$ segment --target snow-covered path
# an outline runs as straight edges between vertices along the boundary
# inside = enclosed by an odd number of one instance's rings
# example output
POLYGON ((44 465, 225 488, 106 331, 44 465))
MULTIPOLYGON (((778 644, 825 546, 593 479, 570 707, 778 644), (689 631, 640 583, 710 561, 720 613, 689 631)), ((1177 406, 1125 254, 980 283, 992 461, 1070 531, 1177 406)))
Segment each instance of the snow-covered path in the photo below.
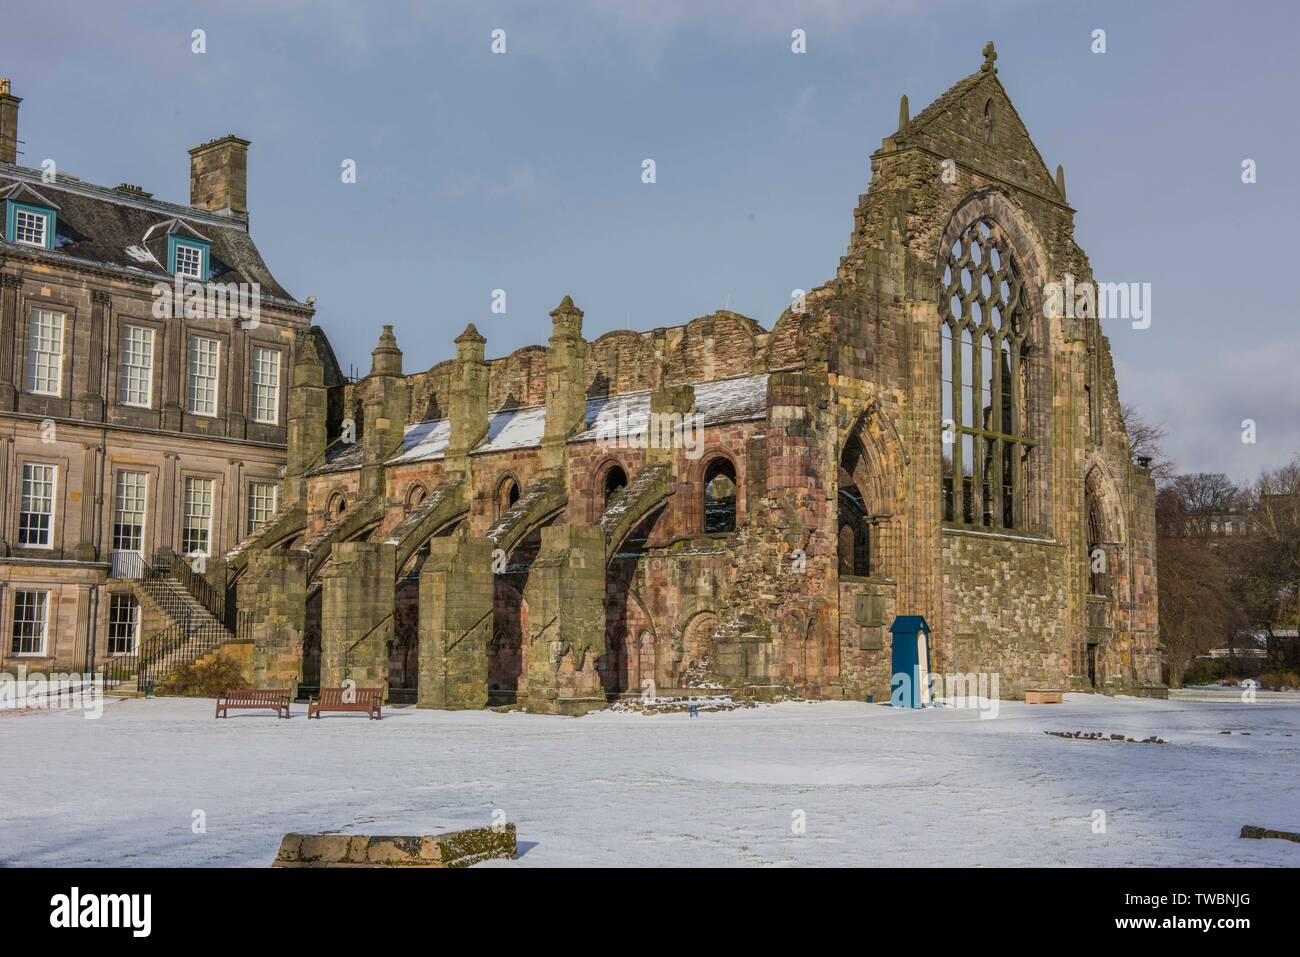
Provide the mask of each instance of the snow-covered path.
POLYGON ((521 859, 482 866, 611 865, 1300 865, 1300 844, 1239 839, 1242 824, 1300 831, 1300 704, 1167 701, 1070 695, 1060 707, 1002 702, 998 718, 983 721, 976 710, 905 711, 851 702, 791 703, 723 713, 646 715, 604 712, 577 718, 390 708, 381 723, 346 714, 308 722, 301 704, 288 722, 259 711, 215 721, 209 700, 112 700, 98 721, 67 712, 0 715, 0 863, 12 865, 269 865, 285 832, 428 833, 490 823, 497 808, 518 825, 521 859), (1117 733, 1140 739, 1156 734, 1169 745, 1072 740, 1046 735, 1045 730, 1117 733), (194 811, 204 811, 207 833, 191 832, 194 811), (1106 812, 1105 833, 1094 833, 1095 810, 1106 812), (805 814, 806 834, 792 832, 798 810, 805 814))

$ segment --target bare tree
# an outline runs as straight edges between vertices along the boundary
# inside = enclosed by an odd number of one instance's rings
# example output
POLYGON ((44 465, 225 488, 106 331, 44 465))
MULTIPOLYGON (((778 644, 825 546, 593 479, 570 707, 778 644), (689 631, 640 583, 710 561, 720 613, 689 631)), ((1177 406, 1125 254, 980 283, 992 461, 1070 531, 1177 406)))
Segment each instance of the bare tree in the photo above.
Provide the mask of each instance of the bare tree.
POLYGON ((1222 550, 1208 547, 1203 542, 1179 537, 1161 537, 1157 544, 1160 574, 1158 601, 1160 632, 1169 666, 1169 682, 1172 687, 1181 687, 1184 672, 1192 659, 1207 652, 1240 629, 1245 620, 1232 589, 1234 573, 1222 550))
POLYGON ((1265 470, 1245 494, 1251 517, 1251 533, 1236 549, 1240 565, 1237 591, 1254 626, 1269 636, 1269 649, 1276 667, 1281 646, 1274 633, 1278 627, 1295 627, 1300 620, 1300 455, 1277 470, 1265 470))
POLYGON ((1192 473, 1169 476, 1161 485, 1156 498, 1160 631, 1169 666, 1170 686, 1181 686, 1183 673, 1190 661, 1226 640, 1230 643, 1248 623, 1235 584, 1239 575, 1235 548, 1223 545, 1223 538, 1215 534, 1216 524, 1237 508, 1241 494, 1233 482, 1223 473, 1192 473))
POLYGON ((1134 403, 1121 403, 1120 410, 1121 422, 1128 436, 1131 453, 1134 459, 1146 458, 1150 460, 1150 466, 1153 477, 1159 482, 1167 479, 1173 475, 1173 463, 1166 459, 1163 444, 1168 432, 1163 425, 1148 422, 1134 403))

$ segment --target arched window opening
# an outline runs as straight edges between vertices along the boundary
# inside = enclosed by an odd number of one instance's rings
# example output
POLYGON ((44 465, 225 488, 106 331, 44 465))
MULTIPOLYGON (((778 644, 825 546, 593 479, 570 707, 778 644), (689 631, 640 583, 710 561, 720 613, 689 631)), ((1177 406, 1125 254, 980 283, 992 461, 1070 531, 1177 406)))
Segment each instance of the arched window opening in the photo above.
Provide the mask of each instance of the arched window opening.
POLYGON ((497 517, 499 517, 515 505, 520 496, 519 485, 512 477, 508 477, 499 484, 497 492, 497 517))
POLYGON ((865 576, 871 575, 870 528, 862 500, 855 485, 847 488, 841 487, 839 498, 838 567, 840 575, 865 576))
POLYGON ((968 225, 946 253, 940 272, 942 416, 942 509, 946 522, 1013 529, 1025 527, 1026 460, 1036 443, 1027 432, 1027 388, 1030 348, 1028 336, 1030 310, 1026 288, 1009 240, 994 220, 986 216, 968 225))
POLYGON ((734 531, 736 526, 737 488, 735 467, 726 457, 717 457, 709 463, 704 474, 704 533, 722 533, 734 531))
POLYGON ((855 477, 868 473, 865 454, 858 435, 854 433, 847 442, 841 455, 838 476, 838 570, 840 575, 867 576, 872 574, 871 535, 870 511, 855 477))
POLYGON ((327 505, 326 513, 328 518, 333 519, 339 518, 346 512, 347 506, 346 496, 341 492, 335 492, 330 498, 327 505))
POLYGON ((612 465, 605 474, 603 499, 605 506, 608 507, 612 497, 628 485, 626 473, 619 465, 612 465))
POLYGON ((422 484, 414 483, 408 491, 406 502, 406 511, 409 512, 419 507, 427 498, 427 491, 422 484))
POLYGON ((1103 518, 1097 496, 1089 489, 1086 495, 1088 552, 1087 557, 1089 564, 1088 594, 1101 597, 1110 597, 1110 578, 1108 564, 1109 554, 1106 549, 1103 518))

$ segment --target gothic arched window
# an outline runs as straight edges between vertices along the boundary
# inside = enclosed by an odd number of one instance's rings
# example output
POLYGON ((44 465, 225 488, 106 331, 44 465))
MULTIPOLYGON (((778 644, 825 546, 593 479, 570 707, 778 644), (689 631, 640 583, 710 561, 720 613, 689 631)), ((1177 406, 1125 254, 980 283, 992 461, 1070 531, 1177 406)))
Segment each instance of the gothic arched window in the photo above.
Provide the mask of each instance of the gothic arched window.
POLYGON ((1028 435, 1028 387, 1030 308, 1023 277, 1007 237, 992 218, 984 217, 969 224, 945 253, 940 279, 942 412, 943 519, 951 523, 1006 528, 1025 528, 1025 463, 1036 442, 1028 435))
POLYGON ((1100 502, 1090 487, 1086 492, 1087 531, 1089 572, 1088 587, 1088 595, 1110 597, 1110 581, 1108 573, 1108 554, 1106 549, 1104 525, 1100 502))
POLYGON ((406 511, 409 512, 420 506, 427 499, 427 491, 421 483, 414 483, 408 490, 406 498, 406 511))
POLYGON ((705 470, 703 496, 705 533, 719 533, 735 531, 736 526, 737 493, 736 470, 730 459, 720 456, 711 461, 705 470))
POLYGON ((335 492, 331 496, 328 502, 326 512, 327 516, 332 519, 340 518, 346 512, 347 506, 346 496, 341 492, 335 492))
POLYGON ((604 503, 607 507, 612 497, 628 485, 626 473, 619 465, 612 465, 606 473, 604 483, 604 503))
POLYGON ((496 498, 496 509, 498 518, 515 505, 520 496, 519 485, 512 476, 507 476, 498 483, 496 498))

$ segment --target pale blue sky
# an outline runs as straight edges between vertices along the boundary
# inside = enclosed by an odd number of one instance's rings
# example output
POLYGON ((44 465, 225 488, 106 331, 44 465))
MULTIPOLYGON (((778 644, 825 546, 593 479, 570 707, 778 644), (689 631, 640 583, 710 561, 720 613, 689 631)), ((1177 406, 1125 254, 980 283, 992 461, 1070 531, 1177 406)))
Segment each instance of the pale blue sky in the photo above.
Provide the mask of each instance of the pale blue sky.
POLYGON ((678 324, 727 304, 770 328, 791 294, 830 278, 847 243, 858 194, 868 189, 868 156, 896 126, 899 94, 908 93, 914 113, 980 62, 983 42, 996 41, 1000 76, 1050 167, 1063 162, 1079 238, 1101 280, 1152 283, 1153 323, 1146 331, 1109 324, 1123 395, 1170 429, 1169 450, 1181 468, 1224 470, 1241 479, 1300 450, 1300 345, 1290 231, 1300 211, 1297 177, 1300 20, 1293 3, 992 2, 656 0, 438 4, 243 0, 221 3, 9 3, 0 48, 0 74, 13 77, 27 166, 54 157, 62 169, 100 184, 135 183, 167 200, 188 198, 188 147, 231 131, 249 139, 253 234, 278 279, 301 299, 311 294, 342 363, 365 367, 382 323, 393 323, 410 373, 452 355, 452 338, 472 320, 488 339, 489 356, 547 339, 549 310, 568 292, 585 311, 588 338, 609 330, 678 324), (345 157, 358 162, 358 183, 344 186, 338 173, 345 157), (508 292, 506 316, 489 312, 493 288, 508 292), (790 30, 807 31, 808 53, 790 53, 790 30), (1240 183, 1242 159, 1257 160, 1258 183, 1240 183), (1258 443, 1241 444, 1242 419, 1257 420, 1258 443), (658 183, 641 184, 641 161, 656 159, 658 183), (207 53, 191 54, 191 30, 207 30, 207 53), (493 28, 506 30, 507 54, 488 49, 493 28), (1106 29, 1107 53, 1090 53, 1091 32, 1106 29))

